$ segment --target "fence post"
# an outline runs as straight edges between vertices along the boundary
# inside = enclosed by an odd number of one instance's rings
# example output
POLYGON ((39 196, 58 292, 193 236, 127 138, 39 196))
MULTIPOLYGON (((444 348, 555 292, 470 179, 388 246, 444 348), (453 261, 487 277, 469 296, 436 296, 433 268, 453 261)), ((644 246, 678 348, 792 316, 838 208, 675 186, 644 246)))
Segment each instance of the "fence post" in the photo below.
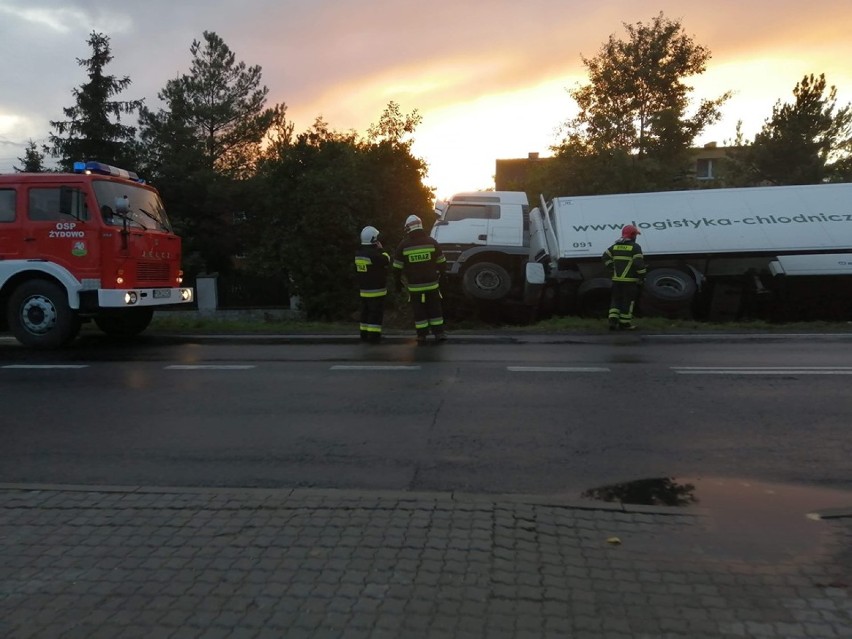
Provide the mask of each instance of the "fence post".
POLYGON ((210 274, 198 274, 196 281, 197 297, 198 309, 200 313, 212 313, 216 311, 218 307, 218 292, 217 288, 218 280, 218 273, 210 274))

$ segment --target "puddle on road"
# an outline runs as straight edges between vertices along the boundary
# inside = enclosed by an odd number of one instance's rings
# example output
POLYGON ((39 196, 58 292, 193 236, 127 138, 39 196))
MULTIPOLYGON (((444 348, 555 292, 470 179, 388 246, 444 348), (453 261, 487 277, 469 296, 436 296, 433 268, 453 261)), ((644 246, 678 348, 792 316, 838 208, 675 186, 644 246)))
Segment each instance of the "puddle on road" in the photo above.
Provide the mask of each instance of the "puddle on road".
POLYGON ((690 544, 690 553, 764 560, 782 560, 814 551, 820 546, 821 536, 830 532, 830 528, 814 514, 820 511, 834 509, 852 509, 852 491, 797 485, 758 482, 740 479, 664 477, 640 480, 590 489, 582 493, 583 498, 627 504, 700 508, 708 515, 703 530, 690 544))
POLYGON ((695 485, 688 482, 679 482, 673 477, 645 479, 610 485, 588 490, 583 493, 581 497, 610 502, 616 502, 624 504, 645 505, 686 506, 696 503, 696 499, 694 495, 695 485))

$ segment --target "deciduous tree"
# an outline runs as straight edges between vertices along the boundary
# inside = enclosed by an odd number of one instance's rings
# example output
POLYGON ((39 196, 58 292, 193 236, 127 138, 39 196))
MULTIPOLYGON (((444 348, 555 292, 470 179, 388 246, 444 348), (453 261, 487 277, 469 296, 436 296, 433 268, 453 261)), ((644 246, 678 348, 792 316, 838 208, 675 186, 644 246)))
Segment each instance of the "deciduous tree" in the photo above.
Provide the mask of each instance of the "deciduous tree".
POLYGON ((589 73, 589 82, 569 91, 579 107, 578 115, 565 123, 563 142, 553 149, 574 167, 571 172, 579 177, 563 186, 570 193, 618 192, 678 188, 678 181, 685 177, 689 150, 697 136, 720 117, 720 107, 731 94, 727 93, 713 100, 704 99, 690 114, 692 88, 685 81, 705 71, 711 53, 685 33, 680 21, 667 19, 661 12, 649 23, 624 24, 628 38, 620 40, 612 34, 596 56, 582 59, 589 73))
POLYGON ((305 312, 312 318, 342 319, 357 307, 352 259, 361 228, 370 224, 381 230, 381 242, 391 251, 401 237, 404 219, 412 213, 419 213, 428 224, 433 194, 422 184, 427 168, 424 161, 412 155, 408 136, 413 134, 419 118, 415 113, 403 115, 395 103, 390 103, 377 124, 369 128, 365 140, 354 133, 337 133, 320 117, 309 130, 300 134, 289 144, 279 146, 277 155, 268 157, 262 163, 252 190, 263 197, 262 205, 254 210, 249 221, 252 231, 250 260, 256 270, 273 274, 287 272, 293 292, 301 297, 305 312))
POLYGON ((403 145, 410 148, 412 141, 411 136, 422 121, 421 117, 416 109, 409 114, 402 113, 400 105, 394 101, 390 101, 385 108, 377 123, 370 126, 367 132, 367 141, 375 143, 383 141, 398 145, 403 145))

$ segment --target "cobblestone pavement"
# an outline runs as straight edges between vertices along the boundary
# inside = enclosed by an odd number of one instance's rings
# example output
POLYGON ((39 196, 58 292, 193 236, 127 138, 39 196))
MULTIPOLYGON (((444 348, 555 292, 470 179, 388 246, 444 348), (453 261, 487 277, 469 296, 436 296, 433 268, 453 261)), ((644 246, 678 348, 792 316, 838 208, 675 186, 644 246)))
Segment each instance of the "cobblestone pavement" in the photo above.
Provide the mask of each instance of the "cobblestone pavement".
POLYGON ((606 638, 663 637, 852 637, 852 517, 814 521, 814 541, 804 550, 764 556, 753 544, 715 537, 712 514, 679 510, 580 506, 575 502, 520 497, 309 490, 191 490, 0 486, 0 638, 74 638, 451 637, 602 637, 606 638))

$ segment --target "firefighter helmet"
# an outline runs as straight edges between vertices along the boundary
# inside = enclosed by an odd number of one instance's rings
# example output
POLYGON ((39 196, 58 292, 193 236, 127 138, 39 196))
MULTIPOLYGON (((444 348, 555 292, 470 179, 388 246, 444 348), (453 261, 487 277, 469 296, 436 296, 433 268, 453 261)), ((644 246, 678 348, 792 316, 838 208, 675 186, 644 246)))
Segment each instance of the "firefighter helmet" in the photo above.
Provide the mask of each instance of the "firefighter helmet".
POLYGON ((368 245, 376 243, 378 241, 379 231, 375 227, 371 226, 365 226, 360 233, 361 245, 368 245))
POLYGON ((422 230, 423 226, 422 221, 420 217, 412 214, 406 219, 404 227, 406 234, 414 230, 422 230))
POLYGON ((635 239, 641 232, 636 226, 632 225, 627 225, 623 227, 621 234, 623 238, 635 239))

